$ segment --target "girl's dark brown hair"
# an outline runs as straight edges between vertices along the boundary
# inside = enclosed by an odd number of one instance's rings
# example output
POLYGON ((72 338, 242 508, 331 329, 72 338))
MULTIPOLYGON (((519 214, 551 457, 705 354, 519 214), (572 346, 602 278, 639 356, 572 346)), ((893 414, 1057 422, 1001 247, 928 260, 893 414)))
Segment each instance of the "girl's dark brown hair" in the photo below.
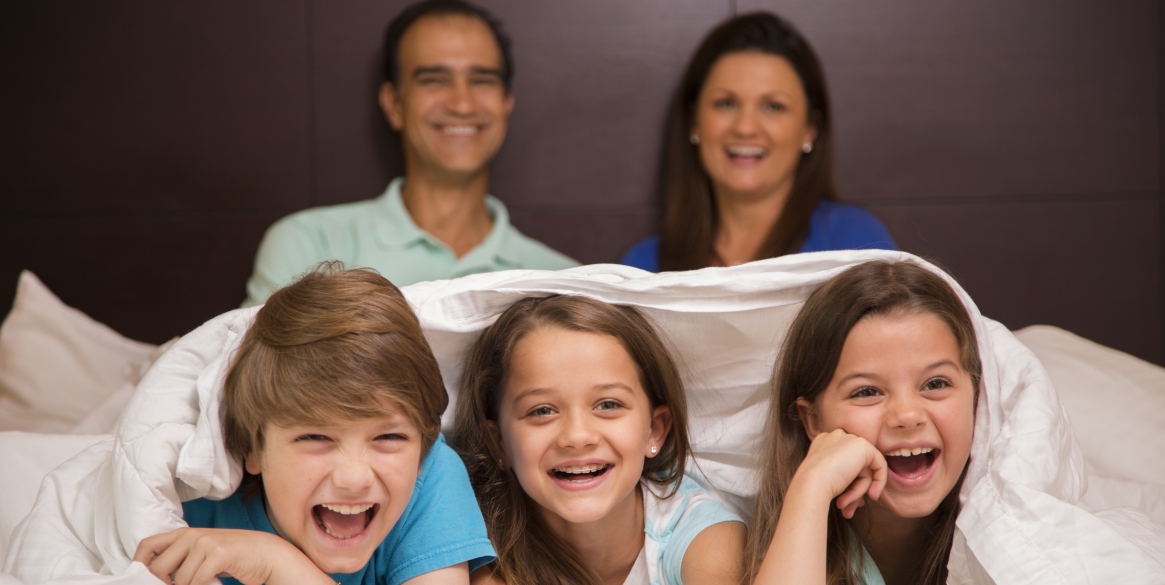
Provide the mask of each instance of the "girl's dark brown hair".
POLYGON ((824 199, 837 199, 833 172, 832 125, 827 87, 820 61, 809 44, 789 22, 771 13, 757 12, 736 17, 718 26, 704 40, 689 63, 671 106, 665 143, 661 192, 664 208, 660 245, 659 270, 664 271, 706 268, 716 256, 714 245, 718 219, 711 181, 699 157, 698 148, 690 143, 698 98, 710 71, 720 58, 730 53, 753 52, 773 55, 786 59, 798 75, 807 97, 809 122, 817 130, 812 152, 802 155, 796 170, 793 187, 788 200, 755 259, 767 258, 795 252, 808 234, 809 220, 818 203, 824 199))
POLYGON ((645 460, 643 479, 669 488, 668 497, 675 492, 682 478, 689 449, 686 403, 679 373, 663 341, 647 319, 634 307, 612 305, 583 296, 528 297, 511 305, 491 327, 487 328, 472 348, 462 378, 456 408, 455 427, 451 443, 463 456, 498 557, 493 566, 494 575, 507 583, 518 585, 596 585, 601 583, 596 572, 584 564, 576 551, 549 530, 535 504, 525 493, 513 472, 498 464, 503 454, 490 426, 497 419, 503 387, 513 351, 520 341, 532 332, 549 327, 613 337, 623 346, 639 370, 640 381, 653 408, 664 404, 670 408, 672 427, 657 456, 645 460))
MULTIPOLYGON (((415 315, 400 291, 385 278, 368 269, 344 270, 341 262, 325 263, 272 295, 258 313, 242 339, 224 382, 224 442, 229 453, 240 461, 263 446, 266 424, 282 426, 346 424, 385 415, 389 404, 398 406, 419 430, 424 454, 434 443, 440 431, 440 417, 449 403, 439 368, 415 315)), ((261 487, 260 477, 244 473, 243 498, 253 497, 261 487)))
MULTIPOLYGON (((760 474, 761 483, 752 517, 745 552, 745 573, 754 578, 772 540, 790 482, 808 452, 810 441, 797 415, 796 400, 802 397, 813 404, 832 379, 849 331, 861 320, 873 315, 918 314, 934 315, 946 324, 954 335, 960 351, 960 367, 969 374, 977 397, 982 368, 973 323, 959 296, 939 274, 920 265, 904 262, 872 261, 849 268, 819 288, 809 298, 791 326, 774 373, 769 416, 766 424, 760 474)), ((958 496, 963 480, 962 476, 935 512, 929 548, 924 551, 922 569, 915 583, 940 584, 946 582, 947 567, 959 505, 958 496)), ((858 583, 850 537, 851 531, 840 511, 831 505, 828 521, 827 582, 833 585, 858 583)))

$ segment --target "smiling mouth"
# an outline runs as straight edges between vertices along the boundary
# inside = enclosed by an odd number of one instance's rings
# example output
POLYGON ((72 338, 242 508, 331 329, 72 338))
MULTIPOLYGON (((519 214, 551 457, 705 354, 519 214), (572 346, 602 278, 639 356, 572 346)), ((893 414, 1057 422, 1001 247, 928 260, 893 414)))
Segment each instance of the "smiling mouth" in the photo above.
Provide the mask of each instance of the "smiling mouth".
POLYGON ((603 465, 593 465, 574 467, 553 468, 550 473, 559 480, 568 481, 584 481, 600 477, 610 469, 611 465, 605 464, 603 465))
POLYGON ((764 157, 767 152, 766 148, 754 146, 730 146, 725 149, 726 153, 731 160, 758 160, 764 157))
POLYGON ((921 477, 932 467, 937 456, 942 450, 927 448, 917 448, 915 449, 901 449, 892 453, 885 454, 887 465, 890 471, 896 475, 910 479, 921 477))
POLYGON ((454 136, 469 136, 477 133, 479 129, 476 125, 444 125, 441 129, 444 134, 454 136))
POLYGON ((312 512, 317 525, 330 537, 340 540, 347 540, 362 534, 380 509, 380 504, 345 505, 335 504, 321 504, 313 507, 312 512))

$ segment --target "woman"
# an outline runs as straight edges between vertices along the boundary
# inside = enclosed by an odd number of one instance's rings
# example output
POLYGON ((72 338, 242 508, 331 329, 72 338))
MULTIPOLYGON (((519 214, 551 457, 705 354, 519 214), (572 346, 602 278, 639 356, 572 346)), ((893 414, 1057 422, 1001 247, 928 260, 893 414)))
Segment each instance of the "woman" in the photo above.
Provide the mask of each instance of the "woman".
POLYGON ((796 252, 864 248, 897 249, 881 221, 859 206, 838 202, 832 174, 832 139, 828 97, 821 65, 811 47, 790 24, 770 13, 754 13, 733 18, 718 27, 702 42, 687 69, 670 112, 663 181, 664 216, 662 233, 639 243, 624 256, 622 263, 652 271, 693 269, 711 266, 727 266, 796 252))

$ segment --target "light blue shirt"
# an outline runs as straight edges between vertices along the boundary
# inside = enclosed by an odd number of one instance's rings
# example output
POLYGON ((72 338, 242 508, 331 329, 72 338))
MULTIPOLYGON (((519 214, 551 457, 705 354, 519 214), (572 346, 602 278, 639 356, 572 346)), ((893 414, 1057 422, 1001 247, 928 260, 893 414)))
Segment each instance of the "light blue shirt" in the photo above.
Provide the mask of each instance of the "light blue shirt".
POLYGON ((470 274, 511 269, 540 269, 555 270, 577 266, 576 261, 521 233, 511 225, 507 209, 501 201, 487 194, 484 204, 493 221, 492 229, 479 245, 459 259, 447 245, 417 226, 404 205, 401 195, 403 177, 391 182, 382 195, 374 199, 309 209, 294 213, 279 220, 268 229, 259 247, 252 276, 248 279, 246 306, 261 304, 276 290, 288 284, 320 262, 339 259, 348 266, 373 268, 399 287, 423 281, 454 278, 470 274))

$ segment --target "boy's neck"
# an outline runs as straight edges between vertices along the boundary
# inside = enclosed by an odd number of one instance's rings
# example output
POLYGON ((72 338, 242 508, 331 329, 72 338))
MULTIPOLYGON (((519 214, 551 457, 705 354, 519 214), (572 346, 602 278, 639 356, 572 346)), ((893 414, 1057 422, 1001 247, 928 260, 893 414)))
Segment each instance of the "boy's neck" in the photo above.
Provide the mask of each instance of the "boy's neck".
POLYGON ((935 514, 922 518, 901 518, 873 501, 858 509, 851 522, 852 529, 874 560, 886 584, 891 585, 915 582, 919 575, 923 559, 929 543, 929 526, 935 519, 935 514))
POLYGON ((644 545, 645 527, 642 487, 637 485, 631 493, 602 519, 585 524, 565 522, 562 518, 547 513, 543 514, 551 532, 568 544, 580 555, 582 561, 599 575, 605 585, 623 585, 644 545))

